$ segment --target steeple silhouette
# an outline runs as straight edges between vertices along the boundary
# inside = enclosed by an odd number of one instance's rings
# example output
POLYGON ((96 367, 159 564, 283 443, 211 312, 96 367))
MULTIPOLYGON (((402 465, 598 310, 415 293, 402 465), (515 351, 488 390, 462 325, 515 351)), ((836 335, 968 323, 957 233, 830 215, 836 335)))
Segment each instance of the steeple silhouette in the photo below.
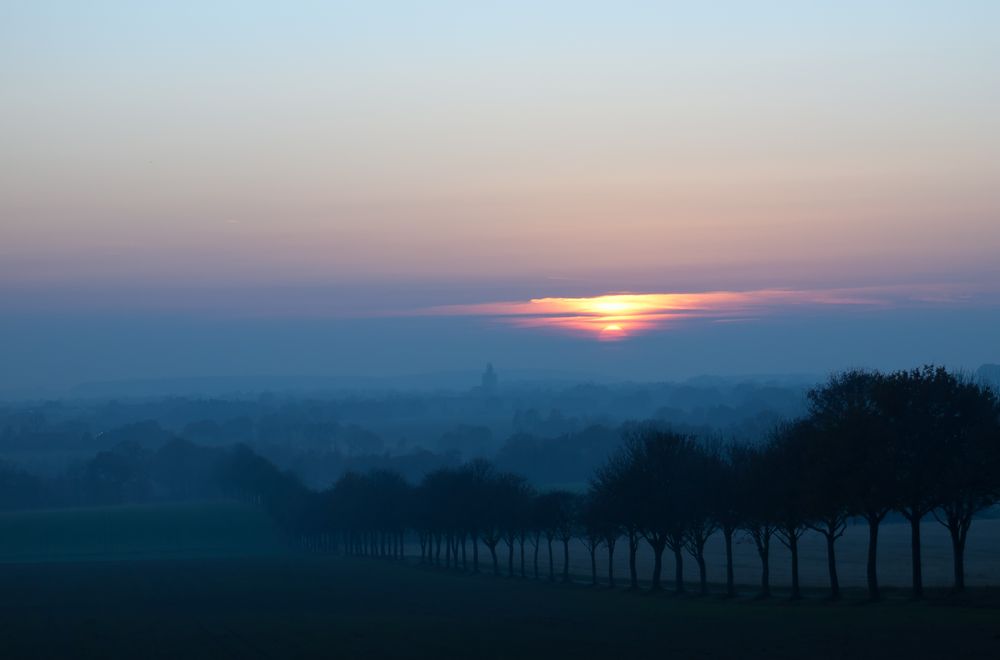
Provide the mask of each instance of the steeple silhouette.
POLYGON ((496 391, 498 383, 498 377, 491 362, 486 364, 486 368, 481 378, 481 389, 486 394, 492 394, 496 391))

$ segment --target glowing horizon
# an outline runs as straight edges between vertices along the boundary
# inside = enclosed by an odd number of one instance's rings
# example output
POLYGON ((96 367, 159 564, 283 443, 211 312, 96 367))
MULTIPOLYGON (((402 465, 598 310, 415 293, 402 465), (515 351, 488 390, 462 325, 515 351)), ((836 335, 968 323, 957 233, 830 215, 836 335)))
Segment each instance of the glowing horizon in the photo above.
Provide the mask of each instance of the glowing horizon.
MULTIPOLYGON (((418 313, 430 315, 486 317, 515 327, 558 331, 595 338, 601 341, 618 341, 656 330, 663 330, 689 319, 706 319, 718 322, 744 321, 792 307, 815 306, 845 306, 849 305, 882 306, 890 304, 893 290, 868 288, 825 290, 765 289, 749 291, 674 292, 664 293, 613 293, 588 297, 547 297, 530 299, 526 301, 508 301, 432 307, 418 313)), ((943 300, 950 300, 949 296, 938 287, 933 290, 943 300)))

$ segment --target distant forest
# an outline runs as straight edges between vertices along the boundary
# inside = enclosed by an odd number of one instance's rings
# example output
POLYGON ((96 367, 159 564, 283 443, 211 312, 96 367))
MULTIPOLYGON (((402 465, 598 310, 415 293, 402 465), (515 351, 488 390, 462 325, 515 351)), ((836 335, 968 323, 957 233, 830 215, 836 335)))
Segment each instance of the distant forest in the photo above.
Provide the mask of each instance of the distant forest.
POLYGON ((710 377, 683 383, 555 386, 509 384, 488 392, 479 387, 460 392, 359 392, 324 395, 281 393, 225 398, 176 397, 145 399, 44 401, 0 404, 0 459, 35 475, 54 477, 87 470, 85 464, 98 452, 151 456, 174 438, 205 447, 224 447, 244 444, 315 489, 326 487, 348 470, 392 469, 415 481, 431 470, 487 457, 503 469, 521 472, 537 484, 583 488, 592 471, 621 443, 621 425, 637 420, 651 420, 694 435, 752 442, 779 421, 801 415, 805 411, 807 383, 780 381, 730 381, 710 377))

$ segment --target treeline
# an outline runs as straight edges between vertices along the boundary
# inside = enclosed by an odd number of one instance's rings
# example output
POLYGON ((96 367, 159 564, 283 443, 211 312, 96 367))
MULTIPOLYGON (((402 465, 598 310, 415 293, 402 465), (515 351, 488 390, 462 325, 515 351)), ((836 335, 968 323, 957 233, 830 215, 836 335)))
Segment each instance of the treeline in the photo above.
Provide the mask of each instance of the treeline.
MULTIPOLYGON (((304 481, 318 488, 326 485, 355 459, 431 452, 443 458, 456 451, 465 459, 494 455, 511 470, 538 472, 529 477, 558 484, 574 473, 570 481, 580 481, 605 457, 574 453, 572 438, 597 425, 613 430, 629 419, 655 419, 693 432, 712 431, 742 437, 750 436, 761 422, 800 414, 803 404, 804 386, 701 379, 704 382, 505 386, 489 397, 478 391, 288 393, 262 396, 129 398, 118 401, 87 399, 47 401, 0 402, 0 455, 36 474, 54 475, 130 439, 153 451, 174 436, 205 446, 226 447, 245 442, 284 468, 300 469, 304 481), (555 460, 543 464, 525 456, 534 450, 532 444, 555 460), (536 465, 552 465, 552 475, 536 465), (552 451, 548 439, 565 451, 552 451)), ((392 467, 406 473, 406 465, 392 467)), ((409 473, 417 481, 423 474, 409 473)))
POLYGON ((247 466, 232 473, 226 483, 266 505, 284 526, 310 547, 351 554, 402 558, 408 536, 419 541, 420 561, 479 572, 485 560, 494 573, 557 577, 556 558, 561 553, 561 576, 569 580, 569 542, 578 538, 590 552, 592 582, 598 584, 597 550, 607 550, 606 583, 616 585, 613 558, 618 547, 628 554, 630 587, 639 588, 635 554, 644 542, 653 552, 652 590, 662 589, 662 557, 668 549, 674 557, 676 591, 686 591, 682 566, 687 555, 699 566, 701 594, 709 590, 704 550, 710 537, 721 533, 726 546, 726 594, 734 595, 733 542, 741 534, 751 538, 760 558, 760 595, 770 595, 770 550, 775 539, 791 551, 791 597, 799 599, 798 543, 808 529, 826 538, 830 596, 840 598, 835 544, 852 518, 863 518, 869 527, 867 581, 870 598, 878 599, 877 550, 879 527, 891 512, 899 512, 911 525, 912 595, 923 595, 920 525, 930 515, 947 528, 952 538, 955 590, 964 589, 964 548, 975 515, 1000 500, 1000 405, 994 390, 935 367, 890 373, 850 371, 809 392, 809 415, 777 427, 754 445, 713 443, 650 424, 629 426, 619 450, 595 473, 585 494, 562 491, 537 492, 522 476, 499 470, 486 460, 434 471, 414 486, 394 472, 347 473, 330 489, 317 494, 261 466, 255 481, 247 466), (489 552, 488 560, 479 556, 481 546, 489 552))
POLYGON ((60 475, 49 477, 30 473, 10 463, 0 463, 0 510, 107 505, 220 498, 228 492, 222 476, 228 473, 227 467, 238 453, 235 449, 202 447, 185 440, 169 437, 157 450, 152 450, 133 440, 122 441, 108 450, 99 452, 91 458, 77 463, 60 475))

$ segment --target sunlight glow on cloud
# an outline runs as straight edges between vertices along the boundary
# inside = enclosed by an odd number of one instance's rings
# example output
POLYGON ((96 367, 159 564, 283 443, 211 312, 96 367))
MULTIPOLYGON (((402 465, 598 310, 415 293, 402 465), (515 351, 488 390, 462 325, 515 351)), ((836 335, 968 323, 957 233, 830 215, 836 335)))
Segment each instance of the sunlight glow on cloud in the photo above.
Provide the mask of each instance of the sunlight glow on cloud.
POLYGON ((872 289, 844 290, 790 290, 768 289, 742 292, 726 291, 691 293, 620 293, 578 298, 550 297, 519 301, 441 306, 423 310, 429 315, 485 317, 520 328, 546 329, 608 341, 618 341, 651 331, 669 329, 689 320, 704 319, 716 322, 750 321, 794 307, 865 306, 883 306, 891 304, 891 297, 872 289))

